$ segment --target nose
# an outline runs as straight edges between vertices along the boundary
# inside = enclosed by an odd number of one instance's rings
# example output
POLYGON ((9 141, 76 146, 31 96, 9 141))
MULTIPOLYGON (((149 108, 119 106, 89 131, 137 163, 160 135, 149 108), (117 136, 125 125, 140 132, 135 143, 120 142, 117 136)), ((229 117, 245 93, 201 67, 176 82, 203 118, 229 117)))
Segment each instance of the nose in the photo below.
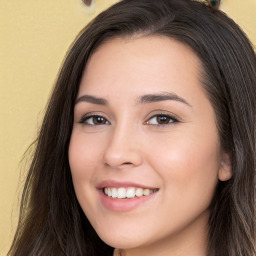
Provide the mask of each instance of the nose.
POLYGON ((142 156, 141 151, 138 145, 138 134, 136 129, 130 129, 122 127, 117 127, 113 129, 113 130, 105 150, 103 159, 105 164, 114 168, 138 166, 142 164, 142 156))

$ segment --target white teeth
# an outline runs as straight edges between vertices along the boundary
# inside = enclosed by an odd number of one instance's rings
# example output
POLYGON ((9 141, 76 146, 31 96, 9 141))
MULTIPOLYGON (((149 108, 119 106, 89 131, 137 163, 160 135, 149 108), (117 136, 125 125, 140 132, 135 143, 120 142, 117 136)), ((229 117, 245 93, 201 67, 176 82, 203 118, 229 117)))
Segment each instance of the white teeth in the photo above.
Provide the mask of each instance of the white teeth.
POLYGON ((147 196, 157 191, 158 190, 147 189, 131 187, 125 188, 115 188, 105 187, 104 190, 105 195, 109 196, 109 197, 121 199, 128 198, 133 198, 138 197, 147 196))
MULTIPOLYGON (((118 193, 116 188, 112 188, 112 196, 113 198, 117 198, 118 197, 118 193)), ((110 189, 110 188, 109 187, 109 189, 110 189)))
POLYGON ((109 187, 107 193, 107 194, 110 198, 112 194, 112 192, 110 188, 109 187))
POLYGON ((128 188, 126 191, 126 197, 129 198, 134 198, 135 196, 135 188, 131 187, 132 188, 128 188))
MULTIPOLYGON (((118 188, 117 191, 117 198, 121 199, 126 198, 126 189, 124 188, 118 188)), ((111 190, 110 188, 109 190, 111 190)))
POLYGON ((151 195, 150 194, 150 190, 149 189, 144 189, 143 194, 145 196, 151 195))
POLYGON ((137 197, 141 197, 143 194, 143 189, 142 188, 138 188, 138 190, 137 188, 135 193, 137 197))

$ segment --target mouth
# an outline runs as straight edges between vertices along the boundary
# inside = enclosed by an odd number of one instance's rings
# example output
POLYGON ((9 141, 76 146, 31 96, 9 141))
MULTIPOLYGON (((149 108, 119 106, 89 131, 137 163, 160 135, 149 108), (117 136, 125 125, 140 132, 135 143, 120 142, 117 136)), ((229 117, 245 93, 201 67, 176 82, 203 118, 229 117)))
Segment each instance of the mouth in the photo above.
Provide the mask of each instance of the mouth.
POLYGON ((156 198, 160 188, 158 188, 147 185, 136 183, 132 181, 124 181, 122 182, 114 180, 105 180, 98 184, 97 189, 99 192, 99 196, 101 204, 104 208, 109 210, 112 212, 129 212, 142 207, 147 204, 147 205, 156 201, 153 199, 156 198))
POLYGON ((111 198, 122 199, 130 199, 144 197, 148 196, 158 191, 158 189, 143 188, 133 187, 110 187, 104 187, 102 190, 105 195, 111 198))

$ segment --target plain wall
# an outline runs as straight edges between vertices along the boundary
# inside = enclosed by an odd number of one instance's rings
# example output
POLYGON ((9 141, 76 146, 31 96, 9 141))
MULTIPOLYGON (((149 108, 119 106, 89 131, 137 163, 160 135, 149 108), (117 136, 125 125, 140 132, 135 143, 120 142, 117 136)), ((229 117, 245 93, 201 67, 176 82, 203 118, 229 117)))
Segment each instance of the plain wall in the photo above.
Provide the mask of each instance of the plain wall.
MULTIPOLYGON (((34 0, 0 0, 0 116, 1 120, 0 131, 0 256, 5 255, 10 245, 16 227, 18 214, 18 206, 25 175, 24 165, 20 165, 23 154, 36 137, 46 103, 64 56, 71 43, 80 30, 103 9, 117 1, 118 0, 95 0, 90 8, 86 7, 81 0, 46 0, 42 1, 34 0)), ((256 46, 256 0, 222 0, 221 9, 231 16, 248 34, 256 46)))

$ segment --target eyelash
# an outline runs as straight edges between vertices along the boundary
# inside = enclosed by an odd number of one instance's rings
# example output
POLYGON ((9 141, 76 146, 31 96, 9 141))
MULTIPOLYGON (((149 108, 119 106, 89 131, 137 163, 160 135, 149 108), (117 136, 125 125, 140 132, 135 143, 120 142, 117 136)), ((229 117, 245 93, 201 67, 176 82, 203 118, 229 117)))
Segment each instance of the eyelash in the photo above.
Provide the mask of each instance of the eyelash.
POLYGON ((153 125, 159 127, 165 127, 170 125, 174 125, 172 124, 180 122, 177 118, 173 116, 168 114, 163 114, 163 113, 161 114, 157 114, 149 118, 146 122, 146 124, 151 125, 153 125), (159 122, 158 118, 164 118, 165 121, 167 121, 167 123, 161 123, 163 124, 159 123, 159 122), (149 121, 153 119, 157 119, 156 120, 158 123, 154 124, 150 124, 149 121))
POLYGON ((110 123, 106 118, 100 115, 92 114, 88 115, 83 116, 79 122, 80 123, 86 125, 96 126, 99 125, 109 125, 110 123), (92 119, 92 123, 94 121, 93 119, 95 118, 100 118, 108 123, 106 124, 107 123, 100 124, 96 124, 94 123, 95 124, 85 123, 88 122, 88 120, 92 119))
MULTIPOLYGON (((146 124, 159 127, 164 127, 180 122, 177 118, 171 115, 167 114, 156 114, 149 118, 145 123, 146 124), (159 122, 158 118, 164 118, 167 123, 162 123, 164 124, 159 123, 159 122), (151 119, 156 119, 157 124, 150 124, 150 120, 153 120, 151 119)), ((79 122, 80 123, 86 125, 92 126, 109 125, 111 124, 106 118, 100 115, 92 114, 88 115, 83 116, 79 122), (95 120, 96 122, 99 117, 104 123, 102 124, 95 124, 94 122, 95 120), (92 123, 88 123, 88 119, 89 120, 91 119, 92 123)))

